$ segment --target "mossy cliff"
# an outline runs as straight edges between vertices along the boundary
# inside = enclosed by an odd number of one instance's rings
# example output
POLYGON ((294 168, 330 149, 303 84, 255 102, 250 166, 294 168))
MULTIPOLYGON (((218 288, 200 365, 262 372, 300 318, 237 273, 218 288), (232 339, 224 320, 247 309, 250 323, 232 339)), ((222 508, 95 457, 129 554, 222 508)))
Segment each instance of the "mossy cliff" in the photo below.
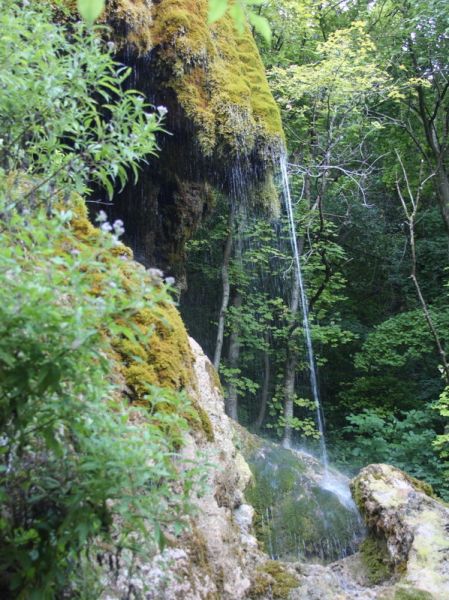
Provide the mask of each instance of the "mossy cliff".
POLYGON ((263 158, 271 158, 271 152, 278 150, 283 138, 280 113, 269 88, 260 56, 249 27, 238 29, 229 14, 212 26, 207 23, 208 0, 162 0, 158 2, 142 1, 116 0, 109 3, 108 20, 115 32, 119 45, 141 57, 146 56, 157 71, 161 88, 174 92, 181 108, 195 126, 197 139, 204 155, 212 155, 217 151, 227 158, 229 150, 234 156, 250 155, 254 150, 263 158))
MULTIPOLYGON (((185 327, 176 308, 162 289, 162 283, 157 273, 147 271, 133 260, 132 250, 119 242, 110 252, 103 253, 98 259, 109 264, 112 270, 120 273, 120 280, 114 283, 114 293, 137 297, 141 302, 141 308, 129 316, 126 323, 118 321, 116 331, 105 332, 111 339, 113 353, 110 357, 115 366, 116 376, 124 393, 131 402, 148 406, 148 386, 187 392, 193 408, 184 415, 193 429, 201 432, 207 440, 211 440, 213 435, 209 418, 196 400, 196 379, 193 367, 193 357, 185 327), (151 296, 146 295, 148 288, 152 290, 151 296)), ((78 241, 76 253, 96 246, 98 236, 102 235, 101 231, 90 223, 84 202, 80 199, 76 199, 73 206, 74 217, 70 225, 78 241)), ((104 272, 100 272, 92 265, 92 293, 99 296, 111 294, 111 283, 104 272)), ((70 248, 61 248, 66 251, 70 248)))
POLYGON ((211 27, 207 21, 207 0, 110 0, 104 19, 110 27, 110 35, 117 49, 117 60, 131 67, 130 86, 141 91, 152 105, 167 107, 166 128, 169 134, 160 135, 160 156, 145 165, 137 183, 132 182, 116 196, 113 206, 108 210, 111 219, 122 218, 125 224, 125 242, 133 248, 136 259, 148 266, 156 266, 179 279, 183 277, 184 247, 205 214, 213 209, 218 193, 226 195, 230 202, 255 204, 270 207, 277 205, 277 194, 273 184, 275 163, 284 143, 280 114, 269 88, 258 50, 249 27, 239 30, 228 14, 211 27))

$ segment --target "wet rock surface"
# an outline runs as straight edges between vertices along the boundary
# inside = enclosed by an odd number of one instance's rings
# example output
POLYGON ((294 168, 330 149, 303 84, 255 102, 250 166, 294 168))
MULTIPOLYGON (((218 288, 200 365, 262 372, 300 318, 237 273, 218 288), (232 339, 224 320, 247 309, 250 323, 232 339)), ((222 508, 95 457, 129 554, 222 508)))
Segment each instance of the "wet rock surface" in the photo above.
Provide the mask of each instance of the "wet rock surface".
POLYGON ((368 536, 361 546, 360 551, 350 556, 326 565, 300 562, 289 563, 298 576, 298 586, 289 591, 288 598, 294 600, 449 600, 449 509, 444 503, 429 495, 429 486, 413 479, 398 469, 388 465, 370 465, 362 470, 352 483, 352 491, 368 525, 368 536))
POLYGON ((272 558, 284 560, 315 560, 329 562, 354 553, 364 536, 364 528, 358 512, 349 492, 349 480, 334 470, 325 473, 321 464, 316 458, 304 452, 288 450, 276 444, 253 435, 239 428, 237 433, 241 440, 242 452, 253 473, 253 483, 247 488, 246 497, 256 510, 255 521, 257 535, 265 550, 272 558))

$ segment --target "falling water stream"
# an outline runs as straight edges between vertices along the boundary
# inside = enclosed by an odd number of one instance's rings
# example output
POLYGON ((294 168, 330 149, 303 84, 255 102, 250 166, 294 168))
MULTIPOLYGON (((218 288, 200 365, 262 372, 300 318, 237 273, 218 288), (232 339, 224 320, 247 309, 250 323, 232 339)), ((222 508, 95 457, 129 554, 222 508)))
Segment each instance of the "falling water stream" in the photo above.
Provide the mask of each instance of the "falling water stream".
POLYGON ((328 458, 325 438, 324 433, 324 424, 323 413, 320 398, 318 384, 317 372, 313 348, 309 315, 308 302, 303 277, 294 219, 292 199, 289 181, 287 163, 287 157, 285 153, 281 156, 280 163, 281 177, 283 196, 286 207, 289 223, 291 244, 293 251, 294 265, 299 286, 303 321, 303 327, 306 341, 307 355, 309 366, 310 385, 316 409, 316 413, 317 423, 320 435, 320 456, 324 469, 324 479, 328 474, 328 458))

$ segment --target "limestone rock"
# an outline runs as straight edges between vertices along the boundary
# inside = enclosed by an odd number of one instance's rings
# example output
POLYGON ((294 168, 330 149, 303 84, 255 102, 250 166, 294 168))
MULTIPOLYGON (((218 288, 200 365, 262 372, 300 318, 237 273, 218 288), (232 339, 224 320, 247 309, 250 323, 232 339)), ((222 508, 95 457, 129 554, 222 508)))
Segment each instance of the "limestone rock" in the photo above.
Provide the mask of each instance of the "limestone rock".
POLYGON ((442 600, 449 597, 449 507, 429 495, 427 487, 396 468, 382 464, 374 464, 364 468, 352 483, 353 495, 364 516, 372 536, 378 540, 384 540, 388 560, 399 582, 384 597, 396 600, 409 598, 442 600))
POLYGON ((231 420, 224 414, 224 402, 219 381, 209 360, 195 341, 189 338, 193 359, 193 378, 189 392, 195 406, 205 413, 210 423, 211 432, 196 428, 192 429, 178 459, 180 465, 198 457, 199 452, 210 465, 206 493, 196 500, 197 512, 191 520, 189 532, 176 536, 166 532, 168 547, 151 561, 128 565, 122 555, 121 568, 113 581, 110 576, 108 588, 101 600, 117 600, 125 596, 131 584, 137 598, 148 600, 242 600, 247 597, 251 586, 251 576, 256 566, 268 558, 260 551, 252 530, 253 508, 245 503, 243 493, 251 477, 250 469, 233 443, 234 432, 231 420))

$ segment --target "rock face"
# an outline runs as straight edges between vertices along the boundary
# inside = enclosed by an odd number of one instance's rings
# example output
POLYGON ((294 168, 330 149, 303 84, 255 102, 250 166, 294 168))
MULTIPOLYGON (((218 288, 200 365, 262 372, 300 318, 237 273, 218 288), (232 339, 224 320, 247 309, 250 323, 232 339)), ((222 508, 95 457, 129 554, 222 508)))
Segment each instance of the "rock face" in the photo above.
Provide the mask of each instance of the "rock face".
POLYGON ((256 510, 256 529, 266 551, 274 558, 284 560, 316 560, 329 562, 355 552, 364 535, 364 528, 357 509, 350 496, 349 481, 340 474, 331 470, 325 474, 322 464, 314 457, 304 452, 289 450, 251 434, 239 427, 242 451, 254 475, 253 482, 248 489, 246 496, 256 510))
POLYGON ((449 508, 441 502, 430 496, 428 487, 413 479, 398 469, 388 465, 378 464, 365 467, 352 482, 353 495, 364 516, 371 535, 371 540, 379 544, 379 549, 384 548, 384 562, 398 582, 386 593, 385 598, 422 600, 430 598, 441 600, 449 597, 449 508))
MULTIPOLYGON (((293 562, 273 561, 259 546, 253 533, 253 520, 258 521, 258 515, 247 501, 252 496, 248 489, 270 462, 271 476, 265 478, 265 485, 281 486, 292 479, 290 500, 294 501, 294 491, 301 497, 301 487, 296 488, 298 478, 307 476, 308 491, 319 486, 322 476, 317 460, 306 456, 296 456, 245 432, 225 415, 223 397, 218 378, 210 362, 197 343, 189 339, 192 362, 192 379, 189 393, 208 426, 193 427, 177 460, 181 468, 184 463, 201 455, 212 465, 208 473, 207 492, 196 501, 197 513, 191 520, 189 530, 181 534, 166 530, 167 548, 150 560, 128 561, 122 554, 115 569, 105 574, 105 590, 100 600, 119 600, 129 596, 143 600, 267 600, 279 599, 300 600, 444 600, 449 597, 449 508, 428 495, 421 485, 397 469, 386 465, 367 466, 352 483, 353 494, 364 515, 370 534, 356 554, 326 565, 298 562, 298 553, 287 551, 284 556, 293 562), (259 460, 259 474, 253 475, 238 448, 253 462, 259 460)), ((288 527, 308 514, 312 530, 310 543, 318 536, 330 504, 311 516, 299 501, 287 513, 280 539, 288 548, 288 527)))
POLYGON ((258 50, 249 27, 239 32, 229 14, 212 26, 208 24, 208 0, 110 0, 105 16, 117 54, 117 60, 132 68, 129 85, 144 94, 150 104, 167 107, 165 126, 170 135, 159 135, 160 150, 157 159, 150 158, 148 164, 143 166, 137 182, 133 181, 115 196, 113 205, 106 207, 111 221, 120 217, 125 223, 125 242, 133 249, 135 258, 147 266, 156 266, 179 279, 183 276, 184 246, 204 216, 213 209, 219 195, 266 206, 277 203, 277 194, 273 182, 273 162, 279 156, 284 140, 279 110, 270 91, 258 50))
POLYGON ((251 471, 234 444, 234 432, 231 420, 224 414, 224 402, 218 378, 209 360, 196 342, 189 339, 193 358, 194 377, 189 392, 198 407, 207 414, 210 421, 210 430, 192 429, 178 459, 180 466, 185 462, 197 458, 199 453, 213 466, 209 469, 207 492, 196 501, 197 515, 191 520, 189 532, 176 536, 166 531, 168 547, 147 564, 141 560, 131 566, 123 557, 120 567, 115 574, 107 573, 107 588, 101 600, 118 600, 126 596, 131 585, 136 598, 148 600, 242 600, 246 598, 287 598, 289 590, 297 586, 298 578, 288 567, 271 561, 258 547, 258 543, 252 533, 253 508, 245 502, 244 491, 251 478, 251 471), (274 588, 277 595, 273 596, 274 588))

